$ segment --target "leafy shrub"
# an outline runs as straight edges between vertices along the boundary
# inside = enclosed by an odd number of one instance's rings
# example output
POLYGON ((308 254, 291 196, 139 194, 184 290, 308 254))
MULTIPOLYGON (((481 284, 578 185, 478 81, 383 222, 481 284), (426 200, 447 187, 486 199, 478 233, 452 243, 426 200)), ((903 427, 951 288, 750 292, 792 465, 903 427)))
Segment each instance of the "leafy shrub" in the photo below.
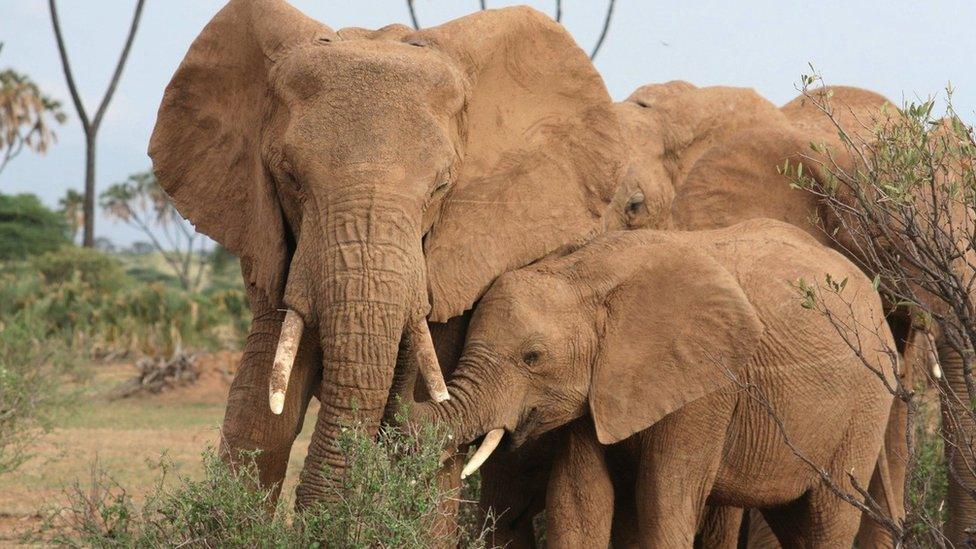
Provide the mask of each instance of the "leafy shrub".
POLYGON ((72 246, 31 258, 29 265, 38 271, 48 285, 60 285, 75 281, 79 282, 96 292, 110 292, 120 287, 126 283, 121 265, 118 260, 107 254, 93 249, 72 246))
MULTIPOLYGON (((332 497, 333 502, 294 513, 282 502, 274 514, 270 513, 271 490, 256 489, 258 475, 252 459, 234 470, 216 456, 212 449, 203 454, 204 474, 201 480, 181 478, 174 488, 165 487, 168 467, 164 464, 154 493, 139 510, 124 488, 103 472, 94 470, 90 487, 77 484, 66 490, 66 505, 51 511, 42 537, 47 541, 72 547, 318 547, 324 545, 330 547, 429 547, 433 541, 431 533, 439 500, 457 495, 443 492, 438 485, 439 455, 446 439, 431 428, 410 434, 396 428, 384 428, 376 440, 357 428, 344 431, 341 442, 350 464, 346 477, 332 497)), ((468 547, 484 547, 485 529, 465 539, 468 547)))
POLYGON ((125 274, 119 260, 96 250, 66 247, 23 262, 8 264, 0 270, 0 315, 10 323, 26 323, 36 329, 35 337, 61 339, 73 348, 97 355, 113 351, 120 352, 136 351, 146 354, 171 354, 178 347, 219 348, 238 344, 248 330, 249 310, 243 290, 239 288, 215 290, 205 293, 189 293, 167 284, 138 282, 125 274))
POLYGON ((51 426, 52 415, 65 401, 65 396, 58 389, 59 375, 73 367, 73 355, 57 342, 48 342, 34 338, 32 327, 21 324, 10 325, 0 321, 0 473, 9 472, 22 463, 29 455, 27 448, 37 435, 51 426))
POLYGON ((945 442, 940 431, 937 405, 922 399, 917 414, 915 429, 915 440, 914 465, 909 472, 908 499, 906 525, 913 533, 913 539, 921 543, 932 541, 931 546, 939 546, 940 533, 946 518, 945 504, 948 482, 947 473, 944 464, 944 448, 945 442))
POLYGON ((30 194, 9 195, 0 193, 0 261, 22 259, 57 249, 69 243, 68 238, 68 227, 62 216, 43 205, 36 195, 30 194))

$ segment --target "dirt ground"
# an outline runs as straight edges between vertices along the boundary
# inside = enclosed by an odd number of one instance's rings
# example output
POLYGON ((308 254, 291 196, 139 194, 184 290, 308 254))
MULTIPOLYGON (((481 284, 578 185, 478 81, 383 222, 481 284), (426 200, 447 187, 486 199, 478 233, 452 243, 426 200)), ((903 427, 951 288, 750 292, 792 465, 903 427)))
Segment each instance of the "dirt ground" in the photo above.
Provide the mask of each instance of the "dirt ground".
MULTIPOLYGON (((0 547, 11 546, 24 530, 38 527, 44 510, 58 505, 63 499, 63 489, 77 482, 83 487, 89 485, 94 464, 105 470, 137 499, 141 499, 159 476, 158 464, 162 458, 172 463, 171 479, 178 475, 195 477, 201 474, 200 454, 210 445, 216 447, 228 387, 240 355, 234 352, 220 352, 200 356, 201 376, 195 384, 154 395, 144 395, 112 401, 106 395, 136 373, 131 361, 92 365, 92 376, 79 385, 77 401, 61 414, 54 429, 38 438, 30 448, 31 458, 14 472, 0 476, 0 547)), ((307 448, 317 409, 312 409, 307 416, 306 425, 292 453, 284 494, 293 497, 295 482, 307 448)))

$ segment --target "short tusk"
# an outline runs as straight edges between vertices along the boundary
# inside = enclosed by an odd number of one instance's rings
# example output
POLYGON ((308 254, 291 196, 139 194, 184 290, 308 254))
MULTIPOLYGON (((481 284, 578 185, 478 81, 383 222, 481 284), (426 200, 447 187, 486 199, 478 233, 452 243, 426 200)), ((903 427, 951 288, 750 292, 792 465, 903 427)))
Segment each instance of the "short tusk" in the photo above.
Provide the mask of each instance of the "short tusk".
POLYGON ((500 428, 496 428, 488 432, 485 436, 481 444, 461 472, 461 479, 464 479, 477 471, 490 456, 499 444, 504 434, 504 429, 500 428))
POLYGON ((942 371, 936 351, 935 353, 936 346, 934 338, 932 334, 928 332, 927 336, 928 342, 928 349, 929 359, 932 375, 936 379, 942 379, 942 371))
POLYGON ((444 378, 440 368, 426 319, 421 317, 416 321, 411 323, 407 330, 410 338, 410 345, 414 352, 419 366, 420 373, 426 384, 429 393, 435 402, 442 402, 450 399, 444 378))
POLYGON ((269 403, 271 411, 278 416, 282 413, 285 401, 285 396, 290 376, 296 356, 304 327, 304 323, 300 315, 292 310, 287 310, 283 321, 269 382, 269 403))

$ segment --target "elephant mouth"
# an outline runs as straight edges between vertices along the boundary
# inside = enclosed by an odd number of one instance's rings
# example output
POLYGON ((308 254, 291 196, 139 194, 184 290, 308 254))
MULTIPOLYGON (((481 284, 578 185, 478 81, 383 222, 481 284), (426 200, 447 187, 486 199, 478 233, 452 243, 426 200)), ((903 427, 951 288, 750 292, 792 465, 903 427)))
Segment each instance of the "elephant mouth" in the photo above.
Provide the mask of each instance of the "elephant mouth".
POLYGON ((513 429, 506 427, 497 427, 490 429, 482 436, 473 438, 470 443, 477 444, 477 448, 468 461, 461 474, 462 479, 474 473, 490 456, 498 447, 507 452, 518 450, 528 441, 535 438, 540 434, 558 425, 543 420, 537 409, 532 408, 525 416, 513 429))

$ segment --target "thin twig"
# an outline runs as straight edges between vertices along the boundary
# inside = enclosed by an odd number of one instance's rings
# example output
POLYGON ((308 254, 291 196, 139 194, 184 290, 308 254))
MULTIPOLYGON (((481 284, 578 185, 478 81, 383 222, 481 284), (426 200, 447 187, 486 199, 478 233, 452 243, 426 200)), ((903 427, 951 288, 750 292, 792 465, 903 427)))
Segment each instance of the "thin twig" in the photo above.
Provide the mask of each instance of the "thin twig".
POLYGON ((79 116, 84 131, 87 136, 90 132, 90 123, 75 82, 68 57, 56 7, 55 0, 49 0, 49 9, 63 71, 66 79, 72 101, 79 116))
POLYGON ((417 19, 414 6, 414 0, 406 0, 407 5, 412 24, 415 30, 420 30, 420 26, 417 19))
POLYGON ((615 5, 615 0, 609 0, 603 27, 598 39, 590 55, 590 60, 595 59, 607 35, 611 21, 615 5))

